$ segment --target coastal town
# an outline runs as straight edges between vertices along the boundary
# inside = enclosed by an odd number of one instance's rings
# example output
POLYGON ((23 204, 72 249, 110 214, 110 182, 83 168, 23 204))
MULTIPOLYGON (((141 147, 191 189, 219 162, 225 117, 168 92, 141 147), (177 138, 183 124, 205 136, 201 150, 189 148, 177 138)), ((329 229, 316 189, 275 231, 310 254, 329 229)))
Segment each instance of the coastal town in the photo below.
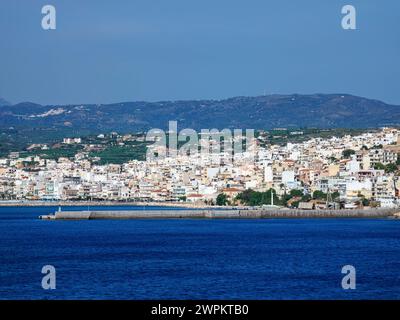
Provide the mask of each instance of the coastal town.
MULTIPOLYGON (((222 151, 217 154, 203 154, 191 155, 180 153, 172 158, 167 156, 154 159, 128 160, 121 163, 98 163, 87 149, 96 149, 96 145, 87 145, 72 157, 46 158, 36 155, 24 156, 15 151, 0 159, 0 202, 43 201, 112 201, 122 203, 148 202, 155 203, 184 203, 201 206, 206 205, 268 205, 304 209, 355 209, 372 207, 393 208, 400 206, 400 181, 399 176, 400 130, 393 128, 382 128, 354 136, 322 138, 318 137, 296 143, 270 144, 262 134, 250 140, 245 151, 232 155, 222 151)), ((82 138, 65 138, 62 143, 66 145, 82 144, 82 138)), ((133 135, 120 135, 113 133, 122 141, 128 141, 133 135)), ((46 145, 30 147, 46 149, 46 145)), ((99 135, 102 140, 106 135, 99 135)), ((148 149, 155 148, 149 144, 148 149)))

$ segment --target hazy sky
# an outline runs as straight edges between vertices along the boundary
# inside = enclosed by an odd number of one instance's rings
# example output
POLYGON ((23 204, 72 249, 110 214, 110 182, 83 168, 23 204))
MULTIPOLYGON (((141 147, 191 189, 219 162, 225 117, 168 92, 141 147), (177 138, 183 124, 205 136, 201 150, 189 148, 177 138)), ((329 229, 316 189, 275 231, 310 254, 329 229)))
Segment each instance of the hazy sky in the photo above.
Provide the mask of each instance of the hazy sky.
POLYGON ((118 1, 60 0, 0 0, 0 96, 13 102, 30 101, 47 104, 90 103, 103 103, 138 100, 164 100, 221 98, 243 95, 252 96, 273 93, 347 93, 369 97, 400 105, 400 0, 303 0, 140 0, 118 1), (343 30, 341 26, 341 7, 347 4, 353 4, 357 10, 357 30, 343 30), (48 31, 41 29, 42 5, 53 4, 57 11, 57 29, 48 31))

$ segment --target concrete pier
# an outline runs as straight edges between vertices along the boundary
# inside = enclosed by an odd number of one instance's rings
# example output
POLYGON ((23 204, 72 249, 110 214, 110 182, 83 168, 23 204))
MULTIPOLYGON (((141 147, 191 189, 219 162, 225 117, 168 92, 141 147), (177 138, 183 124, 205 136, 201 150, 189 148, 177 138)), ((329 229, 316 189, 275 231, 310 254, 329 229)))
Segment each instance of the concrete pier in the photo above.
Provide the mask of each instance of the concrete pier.
POLYGON ((112 210, 102 211, 58 211, 53 215, 39 217, 42 219, 69 220, 117 219, 208 219, 249 219, 272 218, 382 218, 395 217, 395 214, 398 213, 398 209, 375 209, 363 210, 359 209, 345 210, 310 210, 288 209, 272 209, 220 210, 210 210, 136 210, 132 211, 126 210, 116 211, 112 210))

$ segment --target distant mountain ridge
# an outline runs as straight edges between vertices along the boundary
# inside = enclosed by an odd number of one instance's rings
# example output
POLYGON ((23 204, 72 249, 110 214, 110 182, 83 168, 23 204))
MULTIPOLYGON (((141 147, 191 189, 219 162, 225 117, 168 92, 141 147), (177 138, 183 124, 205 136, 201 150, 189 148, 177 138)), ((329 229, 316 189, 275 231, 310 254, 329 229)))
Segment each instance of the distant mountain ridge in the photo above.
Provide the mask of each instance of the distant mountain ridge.
POLYGON ((269 129, 280 127, 299 128, 303 127, 330 128, 364 128, 400 125, 400 106, 387 104, 381 101, 345 94, 317 94, 305 95, 293 94, 291 95, 272 95, 252 97, 237 97, 220 100, 190 100, 186 101, 130 102, 107 104, 61 105, 53 105, 45 106, 27 102, 14 105, 8 105, 0 107, 0 128, 68 128, 93 132, 105 132, 109 131, 128 132, 143 131, 152 128, 166 129, 169 119, 178 121, 179 128, 208 129, 238 128, 269 129))
POLYGON ((0 107, 3 106, 7 106, 11 104, 11 103, 4 99, 0 97, 0 107))

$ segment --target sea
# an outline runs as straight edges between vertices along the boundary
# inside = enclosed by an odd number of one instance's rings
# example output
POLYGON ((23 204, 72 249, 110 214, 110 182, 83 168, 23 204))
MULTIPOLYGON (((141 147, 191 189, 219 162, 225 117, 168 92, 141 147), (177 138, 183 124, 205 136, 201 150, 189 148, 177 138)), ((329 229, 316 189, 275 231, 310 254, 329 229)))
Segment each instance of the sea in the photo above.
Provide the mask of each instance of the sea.
MULTIPOLYGON (((196 219, 158 220, 105 220, 63 221, 39 220, 37 216, 53 213, 58 207, 0 207, 0 299, 21 299, 25 300, 48 299, 90 299, 146 300, 153 299, 269 299, 273 300, 290 299, 400 299, 400 220, 380 219, 275 219, 223 220, 196 219), (355 289, 344 289, 342 283, 347 274, 342 272, 344 266, 353 266, 355 289), (44 266, 54 266, 54 289, 44 289, 41 282, 47 275, 44 266)), ((171 209, 159 207, 124 207, 112 207, 117 210, 136 210, 171 209)), ((86 210, 88 207, 67 207, 62 210, 86 210)), ((106 207, 90 207, 91 210, 110 210, 106 207)))

